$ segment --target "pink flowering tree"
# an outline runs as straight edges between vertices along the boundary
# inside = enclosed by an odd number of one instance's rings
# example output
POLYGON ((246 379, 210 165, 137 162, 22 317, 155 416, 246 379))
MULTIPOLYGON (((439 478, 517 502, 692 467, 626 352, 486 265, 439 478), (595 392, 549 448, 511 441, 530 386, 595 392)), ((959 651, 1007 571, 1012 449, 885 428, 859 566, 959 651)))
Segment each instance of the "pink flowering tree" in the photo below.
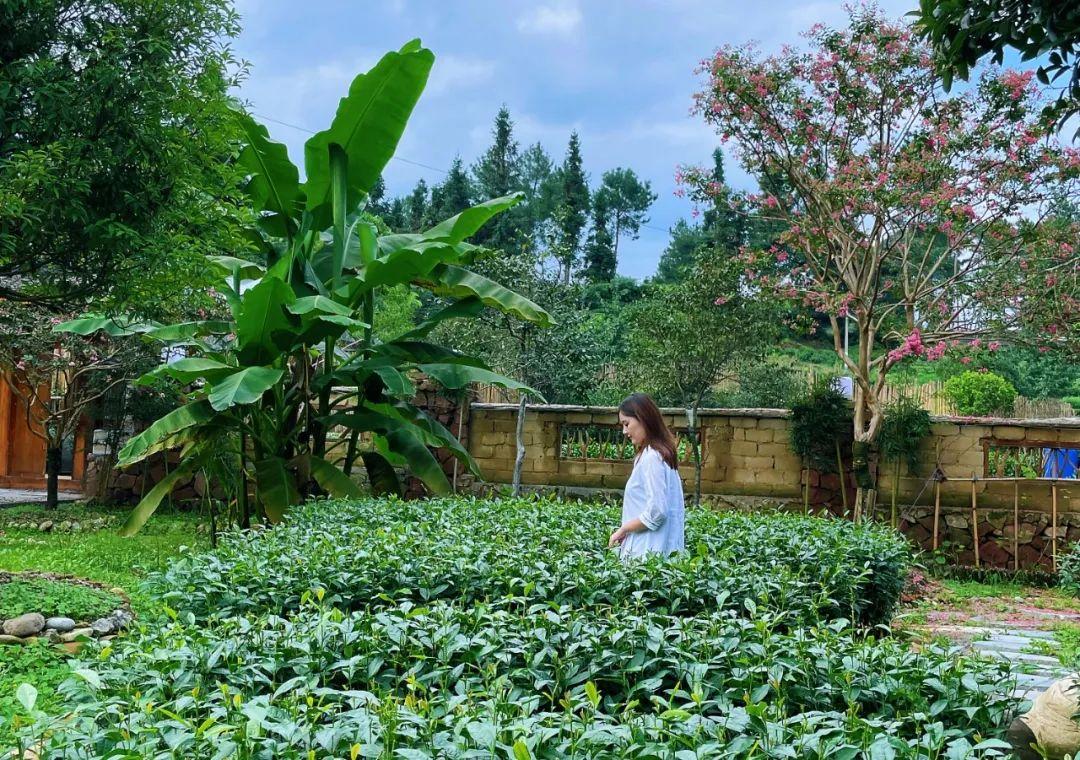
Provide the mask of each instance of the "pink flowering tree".
POLYGON ((54 327, 64 321, 64 315, 53 314, 29 304, 0 299, 0 374, 18 400, 27 426, 31 433, 43 440, 46 450, 47 506, 56 507, 58 498, 58 480, 64 443, 78 432, 80 424, 97 403, 112 390, 138 374, 140 356, 145 364, 145 352, 140 352, 130 341, 120 342, 106 338, 92 338, 52 332, 54 327))
MULTIPOLYGON (((887 21, 874 9, 853 9, 848 30, 837 31, 817 25, 807 33, 808 50, 787 49, 768 57, 747 46, 722 48, 702 65, 708 81, 696 98, 696 110, 733 146, 740 161, 766 191, 746 197, 747 210, 782 226, 783 231, 770 250, 743 250, 748 270, 769 269, 790 252, 791 265, 782 275, 759 275, 780 295, 798 300, 828 317, 838 355, 855 382, 853 457, 858 488, 856 512, 868 513, 877 497, 869 458, 883 419, 881 396, 890 368, 910 356, 938 359, 946 352, 1016 331, 1034 303, 1046 314, 1059 309, 1042 303, 1048 292, 1024 272, 1038 272, 1043 279, 1072 254, 1066 239, 1076 226, 1046 225, 1052 192, 1069 193, 1080 168, 1080 152, 1057 143, 1052 122, 1039 117, 1039 96, 1028 74, 990 72, 966 92, 945 95, 933 70, 930 51, 918 43, 907 26, 887 21), (841 322, 846 315, 854 320, 859 335, 855 356, 843 351, 841 322)), ((697 193, 722 193, 704 173, 683 172, 697 193)))

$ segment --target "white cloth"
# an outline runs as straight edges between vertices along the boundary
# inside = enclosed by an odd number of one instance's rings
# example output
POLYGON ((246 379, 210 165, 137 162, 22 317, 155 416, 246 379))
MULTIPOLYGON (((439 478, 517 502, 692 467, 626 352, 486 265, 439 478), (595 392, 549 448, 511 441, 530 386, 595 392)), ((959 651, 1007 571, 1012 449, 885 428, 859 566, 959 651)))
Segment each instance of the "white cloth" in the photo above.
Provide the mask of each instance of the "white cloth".
POLYGON ((622 525, 638 517, 648 530, 628 534, 621 545, 620 556, 624 560, 634 557, 640 557, 650 553, 670 554, 684 549, 684 532, 685 514, 682 481, 678 471, 668 466, 657 451, 651 447, 645 447, 637 457, 632 472, 624 491, 622 515, 622 525))

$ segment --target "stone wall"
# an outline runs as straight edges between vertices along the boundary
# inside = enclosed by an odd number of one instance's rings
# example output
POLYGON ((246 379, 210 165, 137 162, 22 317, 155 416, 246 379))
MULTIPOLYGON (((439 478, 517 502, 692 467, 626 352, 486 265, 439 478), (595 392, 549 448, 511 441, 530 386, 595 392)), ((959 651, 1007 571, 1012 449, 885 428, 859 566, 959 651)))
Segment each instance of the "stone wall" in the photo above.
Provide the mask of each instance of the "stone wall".
MULTIPOLYGON (((977 506, 980 563, 994 566, 1051 564, 1053 493, 1056 489, 1058 550, 1080 537, 1080 481, 1058 481, 1056 488, 1047 479, 1016 483, 987 480, 987 453, 991 445, 1080 446, 1080 419, 1047 422, 934 417, 931 436, 923 443, 914 473, 901 466, 897 486, 901 527, 913 540, 929 549, 933 542, 934 471, 939 468, 945 479, 940 485, 939 543, 961 562, 974 562, 971 498, 974 475, 977 506), (1016 500, 1018 530, 1014 528, 1014 496, 1016 500)), ((811 504, 838 509, 840 480, 836 474, 805 472, 789 447, 790 413, 782 410, 701 410, 702 488, 705 502, 740 506, 763 498, 801 507, 803 478, 809 478, 811 504)), ((528 407, 524 428, 526 451, 521 481, 525 484, 574 490, 622 488, 632 469, 629 461, 578 460, 560 455, 560 428, 564 425, 617 426, 616 409, 549 405, 528 407)), ((472 404, 467 443, 487 482, 510 483, 515 455, 516 404, 472 404)), ((888 510, 894 475, 892 462, 879 466, 879 509, 888 510)), ((687 427, 683 410, 664 409, 665 422, 674 429, 687 427)), ((679 466, 687 493, 692 493, 694 470, 691 461, 679 466)), ((845 483, 852 494, 850 473, 845 473, 845 483)))

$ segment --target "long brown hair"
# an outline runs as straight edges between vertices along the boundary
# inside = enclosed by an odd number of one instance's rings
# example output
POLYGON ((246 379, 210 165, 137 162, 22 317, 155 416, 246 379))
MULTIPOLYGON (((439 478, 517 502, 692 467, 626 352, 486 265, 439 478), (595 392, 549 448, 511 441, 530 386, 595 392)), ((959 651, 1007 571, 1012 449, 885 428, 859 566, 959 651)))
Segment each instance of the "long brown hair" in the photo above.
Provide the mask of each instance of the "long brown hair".
POLYGON ((664 462, 670 467, 677 470, 676 440, 674 435, 664 422, 661 412, 650 396, 642 393, 633 393, 621 402, 618 409, 624 415, 638 420, 644 429, 646 438, 644 446, 651 446, 660 454, 664 462))

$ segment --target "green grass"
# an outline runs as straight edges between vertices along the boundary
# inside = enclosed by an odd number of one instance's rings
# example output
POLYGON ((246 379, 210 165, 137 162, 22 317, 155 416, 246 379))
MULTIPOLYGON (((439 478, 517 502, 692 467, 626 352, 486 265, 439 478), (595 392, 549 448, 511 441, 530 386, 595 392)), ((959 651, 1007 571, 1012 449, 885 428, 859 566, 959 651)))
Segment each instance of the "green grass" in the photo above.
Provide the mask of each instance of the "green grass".
MULTIPOLYGON (((0 510, 0 570, 15 572, 28 570, 73 575, 124 589, 129 595, 136 614, 149 612, 157 602, 140 593, 138 586, 147 572, 162 569, 182 545, 208 549, 208 538, 195 532, 197 516, 175 512, 157 513, 139 534, 131 538, 117 536, 114 528, 65 534, 5 528, 5 518, 32 515, 42 520, 83 519, 112 515, 117 526, 127 510, 102 508, 90 510, 77 506, 66 505, 57 510, 47 510, 40 506, 19 506, 0 510)), ((54 712, 57 698, 56 687, 70 674, 64 651, 41 644, 30 646, 0 646, 0 747, 10 742, 12 721, 23 711, 15 698, 15 691, 22 682, 31 683, 38 691, 37 709, 54 712)))
POLYGON ((973 581, 951 580, 946 580, 941 583, 949 592, 953 600, 958 601, 985 598, 1015 597, 1024 595, 1026 588, 1020 584, 1008 583, 996 583, 992 584, 973 581))
POLYGON ((39 612, 46 617, 65 616, 80 621, 89 621, 107 615, 122 605, 122 599, 118 595, 96 588, 43 578, 32 578, 15 580, 0 584, 0 619, 13 618, 29 612, 39 612))

